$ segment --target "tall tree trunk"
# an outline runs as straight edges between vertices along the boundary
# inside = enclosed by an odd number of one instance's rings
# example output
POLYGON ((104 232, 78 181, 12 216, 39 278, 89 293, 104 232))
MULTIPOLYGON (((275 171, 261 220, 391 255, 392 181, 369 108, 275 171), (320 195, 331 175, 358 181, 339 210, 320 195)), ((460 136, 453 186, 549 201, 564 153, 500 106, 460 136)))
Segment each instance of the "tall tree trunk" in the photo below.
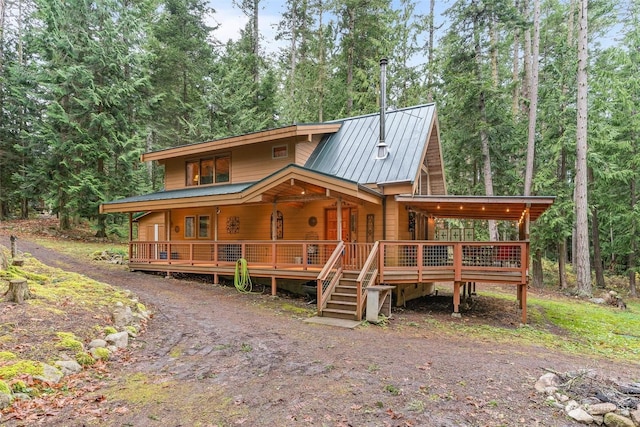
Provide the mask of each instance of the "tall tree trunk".
POLYGON ((355 13, 353 9, 349 8, 347 12, 349 17, 348 26, 350 41, 347 50, 347 74, 346 78, 347 94, 346 112, 349 116, 353 108, 353 82, 354 62, 355 26, 355 13))
POLYGON ((568 285, 566 275, 566 251, 567 253, 566 244, 566 239, 563 238, 558 241, 557 249, 558 247, 558 268, 560 287, 563 290, 567 289, 568 285))
MULTIPOLYGON (((259 33, 259 4, 260 0, 254 0, 253 3, 252 29, 253 33, 252 37, 253 41, 254 66, 253 73, 254 83, 257 85, 259 82, 259 60, 260 56, 259 33)), ((258 92, 256 89, 256 102, 257 100, 258 92)))
MULTIPOLYGON (((512 67, 513 94, 512 97, 512 113, 514 120, 517 120, 519 110, 520 90, 519 80, 520 82, 520 72, 519 67, 520 61, 519 56, 520 30, 517 26, 514 31, 512 67)), ((515 9, 519 11, 519 0, 515 0, 515 9)))
POLYGON ((536 288, 542 288, 544 285, 543 273, 542 262, 542 253, 541 249, 536 249, 533 256, 532 263, 532 286, 536 288))
POLYGON ((319 48, 319 62, 320 70, 318 78, 319 103, 318 108, 318 119, 321 124, 324 120, 324 110, 325 80, 325 73, 326 69, 325 58, 324 34, 323 15, 324 10, 322 0, 318 0, 318 26, 319 48))
MULTIPOLYGON (((636 270, 637 260, 636 256, 637 250, 637 239, 636 235, 638 230, 636 218, 632 216, 632 220, 630 234, 630 251, 628 256, 629 292, 631 296, 635 297, 637 296, 636 283, 636 270)), ((631 206, 631 212, 636 212, 637 202, 637 193, 636 180, 632 179, 630 184, 631 206)), ((635 152, 635 145, 634 150, 635 152)))
MULTIPOLYGON (((596 286, 603 289, 605 286, 603 266, 600 243, 599 242, 599 227, 598 208, 594 205, 591 210, 592 224, 592 234, 593 256, 593 262, 596 279, 596 286)), ((593 169, 588 166, 588 178, 589 186, 593 186, 594 180, 593 169)))
MULTIPOLYGON (((524 74, 525 72, 524 81, 526 82, 530 81, 531 71, 531 52, 532 48, 531 43, 531 29, 524 30, 523 62, 524 74)), ((530 17, 529 2, 528 0, 523 0, 523 13, 528 21, 530 17)), ((529 87, 526 83, 521 86, 522 90, 522 99, 528 99, 529 95, 528 91, 529 87)))
POLYGON ((529 107, 529 114, 527 151, 524 196, 531 196, 535 157, 536 124, 537 118, 538 90, 538 75, 540 27, 540 0, 534 0, 533 33, 533 43, 532 56, 530 60, 531 64, 531 72, 528 83, 529 87, 530 102, 529 107))
MULTIPOLYGON (((479 94, 478 106, 481 119, 479 135, 480 134, 481 149, 483 160, 483 176, 486 196, 494 196, 493 186, 491 160, 489 142, 489 137, 487 131, 488 124, 486 108, 485 91, 481 90, 479 94)), ((474 21, 474 26, 476 73, 478 84, 483 85, 482 74, 482 64, 480 40, 476 21, 474 21)), ((496 220, 489 220, 488 224, 490 240, 495 241, 499 240, 499 235, 496 220)))
POLYGON ((575 262, 578 293, 584 296, 592 295, 591 275, 589 259, 588 207, 587 182, 587 104, 588 82, 587 74, 588 56, 588 35, 587 8, 588 0, 580 0, 579 5, 578 67, 577 78, 577 132, 575 192, 576 218, 576 247, 575 262))
POLYGON ((433 71, 434 42, 434 38, 435 28, 434 22, 435 0, 430 0, 429 13, 428 29, 429 34, 428 51, 428 61, 427 84, 427 101, 432 103, 434 98, 432 85, 433 79, 432 75, 433 71))

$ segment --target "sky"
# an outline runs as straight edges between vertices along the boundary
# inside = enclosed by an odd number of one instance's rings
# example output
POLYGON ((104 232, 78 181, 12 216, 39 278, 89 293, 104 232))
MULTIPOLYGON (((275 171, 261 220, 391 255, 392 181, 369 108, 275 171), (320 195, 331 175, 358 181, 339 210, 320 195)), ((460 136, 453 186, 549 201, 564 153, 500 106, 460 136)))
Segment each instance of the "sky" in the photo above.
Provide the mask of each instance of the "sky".
MULTIPOLYGON (((233 5, 232 0, 221 0, 215 1, 211 0, 211 5, 216 11, 210 24, 220 26, 214 33, 215 37, 220 41, 224 43, 230 39, 237 40, 240 35, 240 30, 244 28, 248 20, 239 8, 233 5)), ((275 37, 277 30, 277 26, 285 9, 285 3, 280 1, 270 0, 260 0, 259 28, 260 33, 263 38, 262 45, 268 53, 274 53, 282 44, 276 41, 275 37)), ((442 13, 452 4, 453 0, 436 0, 435 5, 435 21, 436 25, 443 20, 442 13)), ((423 0, 417 2, 416 9, 416 13, 427 15, 429 12, 429 1, 423 0)), ((393 0, 394 6, 398 7, 399 1, 393 0)))

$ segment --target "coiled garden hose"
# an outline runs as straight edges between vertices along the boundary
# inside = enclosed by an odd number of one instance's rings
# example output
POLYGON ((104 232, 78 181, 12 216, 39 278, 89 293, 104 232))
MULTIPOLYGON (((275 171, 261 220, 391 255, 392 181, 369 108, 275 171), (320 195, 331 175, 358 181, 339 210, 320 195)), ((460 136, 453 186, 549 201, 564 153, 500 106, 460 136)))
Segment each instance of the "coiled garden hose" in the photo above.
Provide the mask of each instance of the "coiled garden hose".
POLYGON ((242 293, 252 293, 252 284, 247 266, 247 262, 245 258, 241 258, 237 260, 235 268, 234 285, 237 290, 242 293))

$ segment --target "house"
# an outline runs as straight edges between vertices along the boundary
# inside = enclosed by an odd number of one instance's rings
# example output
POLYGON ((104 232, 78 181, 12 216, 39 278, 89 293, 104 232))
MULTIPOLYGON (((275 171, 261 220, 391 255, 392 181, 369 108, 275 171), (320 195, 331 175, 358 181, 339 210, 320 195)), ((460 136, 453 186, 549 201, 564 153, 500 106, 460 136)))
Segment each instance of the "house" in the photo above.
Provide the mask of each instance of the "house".
POLYGON ((300 124, 145 153, 141 161, 157 161, 165 170, 165 190, 102 204, 101 213, 129 212, 131 218, 129 267, 133 270, 211 274, 217 284, 221 276, 234 276, 239 259, 245 260, 251 277, 270 279, 273 295, 284 280, 312 281, 317 283, 318 315, 362 319, 368 292, 381 284, 392 285, 395 304, 433 293, 435 281, 453 284, 454 313, 459 313, 460 299, 470 293, 476 282, 513 284, 526 322, 526 293, 529 257, 529 222, 539 217, 553 202, 553 197, 500 197, 448 196, 435 105, 428 104, 411 107, 316 124, 300 124), (508 220, 516 224, 517 240, 501 242, 475 241, 474 229, 442 227, 439 218, 508 220), (138 215, 137 239, 133 239, 134 214, 138 215))

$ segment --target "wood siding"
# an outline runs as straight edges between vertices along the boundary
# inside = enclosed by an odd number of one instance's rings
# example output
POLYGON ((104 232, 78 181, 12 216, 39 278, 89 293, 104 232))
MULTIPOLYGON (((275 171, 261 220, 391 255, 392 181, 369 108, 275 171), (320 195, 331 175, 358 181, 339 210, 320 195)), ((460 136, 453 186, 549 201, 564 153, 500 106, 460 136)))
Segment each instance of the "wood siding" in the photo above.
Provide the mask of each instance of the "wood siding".
POLYGON ((138 240, 143 241, 150 241, 154 240, 155 234, 154 230, 157 223, 158 227, 158 240, 164 240, 166 236, 164 216, 165 216, 164 212, 154 212, 140 218, 138 221, 138 240))

